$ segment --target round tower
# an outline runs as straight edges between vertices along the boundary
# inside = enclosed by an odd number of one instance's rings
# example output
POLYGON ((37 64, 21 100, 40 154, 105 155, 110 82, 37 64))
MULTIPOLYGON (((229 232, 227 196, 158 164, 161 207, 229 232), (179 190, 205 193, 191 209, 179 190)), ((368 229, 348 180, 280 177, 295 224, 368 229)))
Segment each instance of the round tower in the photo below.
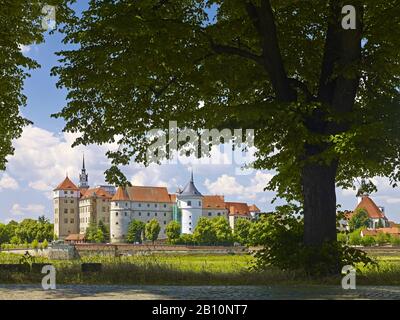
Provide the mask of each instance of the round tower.
POLYGON ((202 215, 202 207, 203 197, 201 193, 196 189, 193 178, 193 172, 192 172, 190 181, 181 192, 177 194, 178 206, 181 210, 181 232, 187 234, 192 234, 196 226, 199 219, 202 215))
POLYGON ((123 187, 118 187, 117 191, 111 200, 110 213, 110 235, 111 243, 119 243, 126 242, 126 237, 128 229, 130 218, 130 200, 128 195, 126 191, 123 187))

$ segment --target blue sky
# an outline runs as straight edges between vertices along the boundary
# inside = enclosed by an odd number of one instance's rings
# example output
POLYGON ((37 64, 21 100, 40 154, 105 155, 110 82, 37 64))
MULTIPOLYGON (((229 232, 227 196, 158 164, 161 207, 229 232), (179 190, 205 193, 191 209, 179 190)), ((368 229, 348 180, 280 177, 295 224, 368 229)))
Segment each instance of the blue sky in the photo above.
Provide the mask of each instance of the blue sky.
MULTIPOLYGON (((66 91, 57 89, 55 85, 57 79, 50 76, 50 69, 58 63, 55 53, 63 48, 61 35, 57 33, 53 35, 46 35, 45 44, 27 46, 23 48, 24 54, 33 58, 41 64, 41 68, 33 71, 31 78, 26 79, 24 91, 28 99, 27 106, 21 112, 35 124, 24 129, 22 137, 14 142, 16 150, 14 156, 9 157, 9 163, 6 171, 0 174, 0 221, 6 222, 12 219, 19 221, 25 218, 36 218, 43 213, 52 220, 52 189, 63 180, 66 174, 77 183, 82 160, 82 154, 85 153, 88 173, 91 186, 104 183, 103 173, 108 167, 109 163, 104 155, 107 150, 116 146, 94 146, 71 148, 75 135, 62 133, 64 120, 51 118, 50 115, 60 110, 65 104, 66 91)), ((274 196, 273 192, 264 192, 263 188, 272 176, 273 172, 255 171, 247 175, 237 175, 237 166, 229 164, 218 165, 193 165, 196 185, 203 194, 223 194, 227 200, 254 203, 263 210, 273 210, 274 206, 270 203, 274 196)), ((190 164, 152 166, 148 168, 133 164, 125 169, 128 179, 136 185, 160 185, 167 186, 170 192, 175 192, 177 187, 184 186, 189 178, 190 164)), ((374 181, 378 188, 378 192, 372 196, 378 205, 384 206, 387 216, 391 219, 400 222, 400 211, 398 207, 400 200, 400 191, 389 186, 387 179, 375 177, 374 181)), ((337 198, 343 209, 353 209, 356 205, 355 191, 337 189, 337 198)))

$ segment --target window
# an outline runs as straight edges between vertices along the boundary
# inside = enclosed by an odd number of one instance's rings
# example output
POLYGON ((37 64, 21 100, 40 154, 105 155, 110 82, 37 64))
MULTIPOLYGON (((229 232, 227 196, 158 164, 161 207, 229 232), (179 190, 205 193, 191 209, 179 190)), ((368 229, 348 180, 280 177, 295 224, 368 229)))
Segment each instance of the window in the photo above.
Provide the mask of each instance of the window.
POLYGON ((68 209, 64 209, 64 213, 68 214, 66 213, 68 213, 68 209))
POLYGON ((116 225, 118 225, 119 224, 117 220, 116 225))
POLYGON ((141 212, 140 211, 138 215, 141 216, 141 212))
POLYGON ((70 213, 74 214, 74 209, 70 209, 70 213))
POLYGON ((66 199, 65 198, 64 203, 68 203, 68 200, 66 199))
POLYGON ((148 211, 147 216, 150 216, 150 213, 148 211))
POLYGON ((189 225, 191 225, 191 222, 189 222, 189 225))
POLYGON ((70 191, 70 194, 73 194, 73 191, 70 191))
POLYGON ((118 216, 118 212, 116 212, 116 218, 118 216))
POLYGON ((157 213, 155 213, 154 214, 157 218, 157 213))
POLYGON ((190 227, 189 230, 190 231, 193 229, 190 227))
POLYGON ((155 204, 155 208, 157 208, 157 204, 155 204))
POLYGON ((168 205, 164 204, 164 208, 168 207, 166 206, 168 205))
POLYGON ((216 214, 219 216, 222 214, 219 212, 216 214))
POLYGON ((128 203, 125 203, 125 207, 128 207, 128 203))
POLYGON ((166 225, 166 221, 164 221, 163 224, 166 225))
POLYGON ((139 202, 138 207, 141 207, 141 203, 140 204, 139 202))
POLYGON ((147 207, 150 207, 150 204, 147 204, 147 207))
POLYGON ((125 218, 127 216, 127 212, 125 212, 125 218))
POLYGON ((191 201, 187 201, 187 205, 190 206, 191 206, 191 201))
POLYGON ((64 191, 65 196, 68 192, 66 191, 64 191))
POLYGON ((199 201, 199 206, 201 206, 201 201, 199 201))
POLYGON ((66 217, 64 220, 64 223, 68 223, 68 219, 66 217))
POLYGON ((74 202, 73 198, 70 202, 72 205, 74 202))
POLYGON ((74 219, 72 217, 70 220, 71 225, 72 224, 74 223, 74 219))
POLYGON ((164 217, 166 217, 166 213, 164 213, 164 217))
POLYGON ((211 216, 213 214, 210 212, 208 212, 208 216, 211 216))
POLYGON ((102 212, 106 212, 106 207, 102 207, 102 212))

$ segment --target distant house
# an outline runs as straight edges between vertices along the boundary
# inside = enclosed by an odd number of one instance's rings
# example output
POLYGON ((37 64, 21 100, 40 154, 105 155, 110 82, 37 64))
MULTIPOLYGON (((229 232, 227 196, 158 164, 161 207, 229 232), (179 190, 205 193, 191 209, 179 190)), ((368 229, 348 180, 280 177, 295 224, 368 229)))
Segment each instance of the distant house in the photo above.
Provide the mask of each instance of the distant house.
POLYGON ((350 216, 350 217, 359 210, 363 209, 364 210, 368 213, 369 220, 369 224, 368 228, 371 229, 376 229, 381 227, 385 228, 389 228, 390 226, 389 222, 387 218, 384 213, 384 208, 382 207, 378 207, 372 199, 367 195, 362 195, 357 206, 353 212, 350 216))
POLYGON ((85 240, 85 235, 81 234, 69 234, 64 240, 64 242, 71 244, 84 243, 86 239, 85 240))

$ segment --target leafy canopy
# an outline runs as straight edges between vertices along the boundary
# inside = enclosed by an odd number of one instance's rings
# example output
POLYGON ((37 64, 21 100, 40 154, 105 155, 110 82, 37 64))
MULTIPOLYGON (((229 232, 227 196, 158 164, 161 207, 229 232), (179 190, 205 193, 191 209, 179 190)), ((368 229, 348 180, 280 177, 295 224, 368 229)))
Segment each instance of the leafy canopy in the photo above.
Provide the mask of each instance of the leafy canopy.
POLYGON ((79 44, 79 49, 59 52, 61 65, 53 69, 53 74, 59 77, 58 86, 68 88, 68 104, 55 116, 66 118, 66 131, 83 133, 75 144, 118 142, 124 147, 108 153, 113 165, 107 173, 107 180, 121 184, 126 181, 117 166, 128 164, 133 157, 138 162, 146 163, 146 149, 153 142, 147 135, 148 130, 156 128, 167 129, 169 120, 176 120, 181 127, 199 128, 256 128, 255 144, 258 150, 255 168, 276 169, 278 174, 270 181, 269 188, 290 199, 301 199, 300 177, 305 161, 338 162, 337 185, 349 188, 357 176, 389 176, 393 184, 399 180, 400 120, 399 95, 400 79, 400 1, 353 0, 362 29, 347 33, 340 28, 342 16, 341 10, 347 1, 237 0, 190 0, 168 1, 143 0, 139 1, 92 1, 81 17, 71 16, 64 28, 65 42, 79 44), (319 153, 306 154, 305 145, 323 146, 319 153), (216 17, 210 16, 210 7, 216 8, 216 17), (332 32, 327 42, 328 25, 332 32), (362 51, 358 55, 357 42, 362 51))
MULTIPOLYGON (((32 123, 21 115, 20 108, 26 105, 26 97, 23 93, 23 87, 25 79, 29 76, 29 71, 39 67, 38 63, 32 59, 24 55, 22 51, 23 46, 40 43, 44 40, 43 34, 42 21, 45 15, 42 11, 44 5, 43 1, 35 0, 26 1, 24 0, 1 0, 0 5, 0 96, 0 170, 5 170, 7 161, 6 157, 13 154, 14 150, 12 145, 12 141, 20 137, 22 133, 23 127, 32 123)), ((69 11, 64 0, 48 0, 46 4, 57 6, 57 14, 59 21, 64 21, 63 17, 67 17, 69 11)))

